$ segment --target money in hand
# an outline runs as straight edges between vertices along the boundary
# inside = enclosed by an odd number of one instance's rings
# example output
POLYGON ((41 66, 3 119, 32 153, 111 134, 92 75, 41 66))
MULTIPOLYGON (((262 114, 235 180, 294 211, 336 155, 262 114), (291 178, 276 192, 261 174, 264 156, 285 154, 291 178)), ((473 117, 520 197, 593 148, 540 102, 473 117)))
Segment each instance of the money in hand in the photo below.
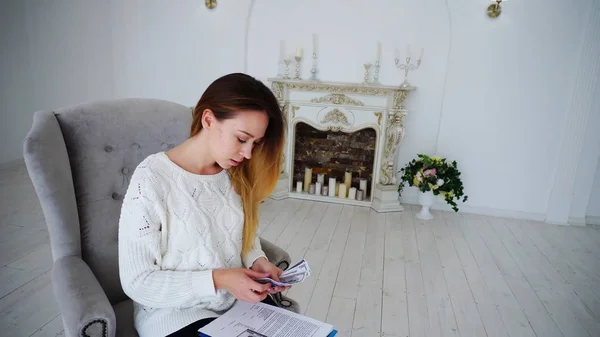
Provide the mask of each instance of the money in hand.
POLYGON ((307 262, 303 259, 295 265, 290 268, 282 273, 279 277, 279 282, 274 280, 270 278, 259 278, 253 279, 256 281, 263 284, 270 283, 273 287, 278 286, 291 286, 303 282, 311 273, 310 269, 307 262))

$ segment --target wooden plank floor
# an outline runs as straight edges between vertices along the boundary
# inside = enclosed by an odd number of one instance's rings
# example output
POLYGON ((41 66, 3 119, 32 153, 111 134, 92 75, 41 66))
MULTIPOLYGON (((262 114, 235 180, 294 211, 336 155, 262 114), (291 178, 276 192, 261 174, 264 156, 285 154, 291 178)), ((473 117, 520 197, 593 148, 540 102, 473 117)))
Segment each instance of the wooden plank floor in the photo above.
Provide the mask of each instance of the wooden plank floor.
MULTIPOLYGON (((365 337, 497 336, 510 337, 527 336, 600 337, 600 232, 597 227, 556 226, 537 222, 446 212, 434 212, 435 220, 422 221, 414 217, 419 207, 407 205, 405 212, 381 214, 367 208, 290 199, 279 201, 267 200, 261 208, 261 235, 288 250, 294 261, 305 258, 312 269, 312 277, 290 290, 287 294, 300 302, 304 314, 334 324, 342 336, 365 337)), ((0 170, 0 331, 2 336, 63 336, 61 318, 53 296, 50 276, 51 260, 48 234, 40 207, 24 166, 18 165, 0 170)))

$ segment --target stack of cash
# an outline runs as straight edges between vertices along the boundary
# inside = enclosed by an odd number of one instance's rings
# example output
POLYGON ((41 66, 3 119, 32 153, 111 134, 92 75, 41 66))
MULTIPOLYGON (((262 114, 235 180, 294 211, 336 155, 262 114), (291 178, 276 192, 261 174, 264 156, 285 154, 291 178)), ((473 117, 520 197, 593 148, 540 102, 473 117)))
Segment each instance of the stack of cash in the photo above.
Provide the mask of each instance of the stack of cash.
POLYGON ((270 283, 274 286, 291 286, 303 282, 311 273, 310 269, 307 262, 303 259, 295 265, 283 272, 279 277, 279 282, 274 280, 270 278, 261 278, 253 279, 261 284, 270 283))

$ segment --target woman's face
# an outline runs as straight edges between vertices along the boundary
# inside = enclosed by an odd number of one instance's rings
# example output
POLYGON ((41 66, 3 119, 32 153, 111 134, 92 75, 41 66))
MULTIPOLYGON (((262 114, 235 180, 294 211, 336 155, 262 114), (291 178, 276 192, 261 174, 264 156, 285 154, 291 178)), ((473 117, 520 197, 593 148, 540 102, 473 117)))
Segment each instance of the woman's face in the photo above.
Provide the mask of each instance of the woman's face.
POLYGON ((219 121, 213 116, 212 112, 208 113, 208 126, 210 146, 210 151, 213 158, 220 167, 227 169, 237 165, 244 160, 250 160, 253 148, 263 139, 268 123, 268 117, 266 113, 262 111, 250 110, 240 112, 233 118, 219 121))

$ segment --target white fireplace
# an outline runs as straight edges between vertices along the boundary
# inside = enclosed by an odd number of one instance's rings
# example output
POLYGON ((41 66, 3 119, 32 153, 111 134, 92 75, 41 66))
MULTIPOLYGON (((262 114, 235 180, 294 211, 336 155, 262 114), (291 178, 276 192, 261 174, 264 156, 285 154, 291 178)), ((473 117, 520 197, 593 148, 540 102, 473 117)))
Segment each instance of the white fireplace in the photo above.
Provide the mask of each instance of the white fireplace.
MULTIPOLYGON (((281 176, 276 189, 271 197, 275 199, 294 198, 371 207, 378 212, 403 211, 398 199, 396 176, 396 159, 398 150, 404 136, 404 122, 407 112, 403 104, 407 96, 415 87, 401 87, 365 84, 320 82, 271 78, 271 87, 281 106, 287 122, 286 139, 281 176), (304 130, 308 128, 327 137, 345 139, 360 131, 372 136, 360 136, 371 141, 375 144, 364 144, 367 161, 359 163, 362 167, 356 170, 356 160, 349 159, 345 169, 352 177, 350 186, 338 187, 342 184, 346 185, 348 176, 339 173, 340 167, 344 167, 344 163, 323 163, 328 169, 316 164, 301 164, 295 157, 301 157, 296 148, 298 129, 304 130), (334 176, 332 172, 337 172, 337 186, 335 195, 324 195, 322 188, 326 186, 331 190, 329 178, 334 176), (365 185, 365 180, 369 180, 365 191, 359 192, 365 185), (357 194, 363 194, 363 200, 356 199, 357 194), (307 187, 306 182, 313 185, 311 190, 307 187), (375 131, 365 133, 364 129, 370 129, 375 131), (315 186, 321 187, 321 191, 315 190, 315 186), (335 171, 331 170, 331 165, 335 165, 335 171), (314 170, 314 174, 310 174, 309 170, 314 170), (301 189, 297 190, 298 185, 302 185, 301 189), (338 192, 345 189, 345 194, 338 192), (301 122, 303 128, 298 127, 301 122)), ((332 148, 344 150, 344 144, 336 144, 332 148)), ((302 158, 307 158, 307 153, 302 153, 302 158)), ((335 157, 336 153, 331 153, 329 157, 335 157)), ((355 154, 357 144, 353 144, 355 154)), ((360 159, 364 160, 365 156, 359 155, 360 159)))

